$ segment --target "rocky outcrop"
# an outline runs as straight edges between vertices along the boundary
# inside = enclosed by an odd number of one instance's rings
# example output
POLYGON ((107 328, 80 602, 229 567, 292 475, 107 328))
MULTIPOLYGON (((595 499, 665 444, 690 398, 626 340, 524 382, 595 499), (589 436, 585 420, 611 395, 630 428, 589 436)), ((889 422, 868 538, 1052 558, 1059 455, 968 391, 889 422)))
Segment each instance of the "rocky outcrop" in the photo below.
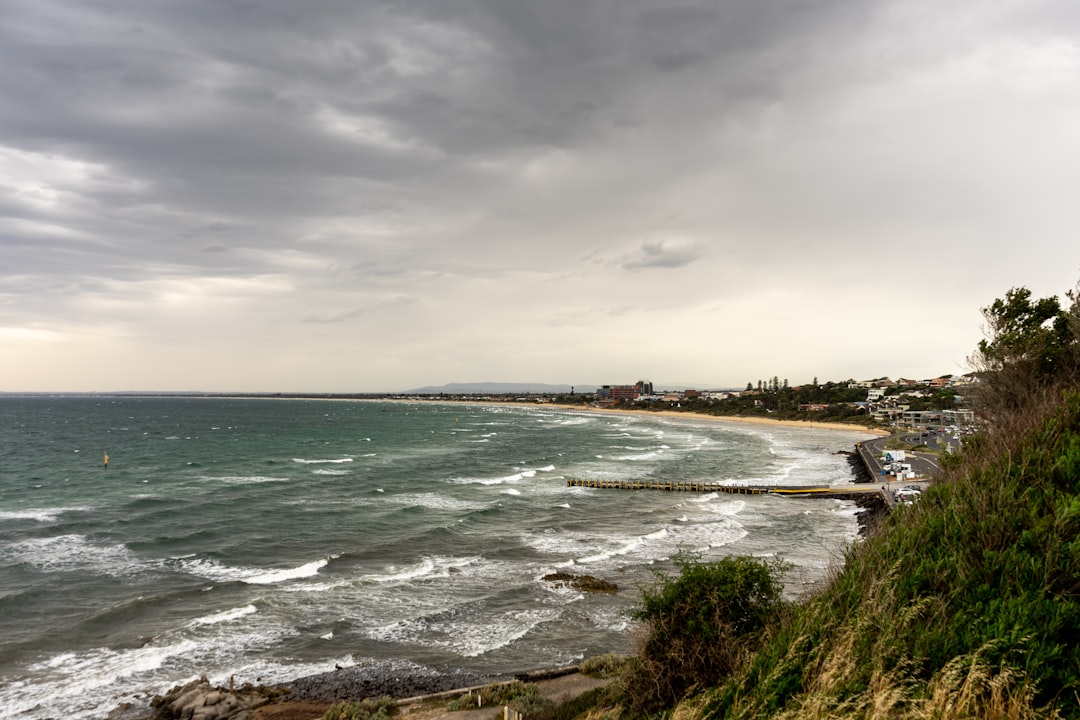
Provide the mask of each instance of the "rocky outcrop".
POLYGON ((612 594, 618 591, 618 585, 589 575, 576 575, 560 572, 544 575, 543 580, 555 583, 561 586, 568 586, 583 592, 612 594))
POLYGON ((238 689, 213 686, 204 676, 199 680, 175 687, 163 696, 156 696, 151 703, 156 712, 155 717, 170 720, 250 720, 254 710, 287 694, 288 688, 244 685, 238 689))

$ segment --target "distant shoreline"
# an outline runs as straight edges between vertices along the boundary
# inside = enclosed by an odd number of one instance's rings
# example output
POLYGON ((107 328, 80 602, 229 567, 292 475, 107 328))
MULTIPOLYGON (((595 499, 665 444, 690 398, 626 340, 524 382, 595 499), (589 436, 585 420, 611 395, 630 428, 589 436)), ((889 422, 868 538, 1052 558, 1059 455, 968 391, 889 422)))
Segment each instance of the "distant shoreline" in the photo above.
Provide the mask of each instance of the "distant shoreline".
POLYGON ((655 410, 657 411, 625 408, 580 406, 547 403, 534 403, 514 401, 477 401, 442 399, 425 402, 438 402, 453 404, 520 407, 538 409, 557 409, 578 412, 605 414, 626 414, 644 417, 659 417, 700 420, 769 426, 777 426, 808 429, 840 430, 854 432, 863 432, 875 436, 886 436, 892 434, 886 430, 851 424, 835 422, 819 422, 804 420, 777 419, 764 417, 710 414, 691 411, 655 410))
POLYGON ((133 392, 0 392, 0 397, 153 398, 253 399, 338 400, 373 402, 450 404, 458 405, 506 406, 594 413, 620 413, 646 417, 653 416, 758 425, 766 425, 810 429, 841 430, 866 433, 877 437, 892 434, 885 430, 847 423, 781 419, 753 416, 711 414, 693 411, 655 410, 530 402, 519 400, 497 400, 462 397, 419 397, 394 394, 342 393, 241 393, 183 392, 133 392))

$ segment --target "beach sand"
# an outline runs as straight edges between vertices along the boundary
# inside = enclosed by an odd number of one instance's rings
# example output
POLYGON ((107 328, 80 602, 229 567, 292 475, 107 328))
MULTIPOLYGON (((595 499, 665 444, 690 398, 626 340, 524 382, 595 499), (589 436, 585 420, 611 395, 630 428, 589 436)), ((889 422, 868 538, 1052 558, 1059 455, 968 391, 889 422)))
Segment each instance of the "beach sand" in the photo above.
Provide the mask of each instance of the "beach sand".
POLYGON ((686 411, 665 410, 649 411, 634 409, 558 405, 552 404, 547 405, 522 403, 505 403, 531 407, 538 407, 572 409, 588 412, 631 414, 647 417, 655 416, 746 424, 780 426, 798 428, 836 430, 865 433, 870 436, 885 436, 891 434, 885 430, 846 423, 775 419, 755 416, 736 416, 718 415, 686 411))

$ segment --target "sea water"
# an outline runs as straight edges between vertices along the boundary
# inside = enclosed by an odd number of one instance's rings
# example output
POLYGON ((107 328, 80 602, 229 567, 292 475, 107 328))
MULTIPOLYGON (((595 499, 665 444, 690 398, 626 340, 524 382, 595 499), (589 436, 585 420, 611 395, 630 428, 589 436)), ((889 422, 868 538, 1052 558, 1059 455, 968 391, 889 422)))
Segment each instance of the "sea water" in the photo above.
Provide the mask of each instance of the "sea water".
POLYGON ((16 717, 101 717, 120 702, 137 702, 204 674, 217 681, 276 683, 353 664, 510 672, 575 662, 589 655, 632 650, 630 610, 639 593, 682 550, 709 559, 733 554, 782 559, 793 565, 785 583, 790 597, 822 581, 857 534, 856 509, 850 501, 739 495, 600 490, 567 487, 567 479, 721 481, 730 484, 836 485, 852 481, 843 451, 864 436, 856 432, 737 424, 710 420, 510 406, 328 400, 89 397, 2 397, 0 415, 0 714, 16 717), (542 579, 556 571, 597 576, 620 586, 615 595, 589 595, 542 579))

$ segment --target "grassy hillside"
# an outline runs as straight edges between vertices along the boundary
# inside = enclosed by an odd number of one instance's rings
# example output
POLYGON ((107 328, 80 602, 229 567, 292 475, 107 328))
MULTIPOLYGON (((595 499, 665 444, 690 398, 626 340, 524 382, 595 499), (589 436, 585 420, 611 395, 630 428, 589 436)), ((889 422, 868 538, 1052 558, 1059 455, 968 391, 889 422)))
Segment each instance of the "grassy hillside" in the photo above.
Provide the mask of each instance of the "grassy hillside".
POLYGON ((676 714, 681 718, 888 718, 1049 717, 1080 718, 1080 404, 1080 394, 1071 394, 1058 410, 1001 453, 988 453, 951 472, 916 505, 903 507, 888 517, 877 534, 851 549, 844 568, 823 594, 791 608, 770 630, 744 668, 721 685, 682 703, 676 714))

